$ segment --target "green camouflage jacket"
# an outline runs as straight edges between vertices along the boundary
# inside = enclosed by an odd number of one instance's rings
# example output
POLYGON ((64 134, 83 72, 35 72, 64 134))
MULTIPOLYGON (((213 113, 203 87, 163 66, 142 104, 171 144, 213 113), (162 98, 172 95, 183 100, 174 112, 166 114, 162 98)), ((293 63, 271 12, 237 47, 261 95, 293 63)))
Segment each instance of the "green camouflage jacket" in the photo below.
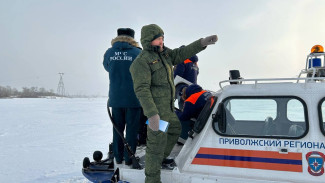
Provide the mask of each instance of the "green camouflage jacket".
POLYGON ((164 33, 160 27, 154 24, 150 24, 143 27, 141 31, 141 43, 144 48, 131 65, 130 70, 133 80, 135 93, 140 102, 145 114, 148 118, 158 113, 163 120, 168 120, 168 115, 170 112, 174 112, 174 99, 175 91, 173 73, 173 66, 178 64, 196 54, 204 49, 201 45, 200 40, 198 40, 185 47, 171 50, 165 46, 162 52, 158 51, 157 47, 151 46, 151 42, 156 35, 163 35, 164 33))

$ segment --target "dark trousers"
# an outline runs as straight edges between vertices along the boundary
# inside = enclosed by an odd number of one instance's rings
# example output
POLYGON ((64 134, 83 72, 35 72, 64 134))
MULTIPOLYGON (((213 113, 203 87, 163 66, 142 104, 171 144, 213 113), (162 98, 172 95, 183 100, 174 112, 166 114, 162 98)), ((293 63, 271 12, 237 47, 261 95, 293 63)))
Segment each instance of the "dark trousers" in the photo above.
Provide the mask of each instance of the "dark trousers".
POLYGON ((138 145, 144 145, 146 144, 147 132, 147 123, 146 125, 147 118, 143 113, 142 107, 141 109, 141 113, 139 126, 138 135, 138 145))
MULTIPOLYGON (((118 129, 120 133, 124 134, 125 126, 126 128, 126 133, 125 138, 127 142, 130 146, 133 152, 135 153, 137 144, 137 139, 139 124, 140 116, 141 112, 141 108, 114 108, 113 106, 112 111, 112 116, 115 123, 115 125, 118 129)), ((131 161, 128 156, 127 152, 124 147, 124 145, 122 139, 113 127, 113 150, 114 156, 117 162, 122 162, 124 155, 125 162, 129 162, 131 161)))
POLYGON ((181 93, 183 88, 188 85, 184 84, 180 84, 182 85, 178 85, 175 89, 175 96, 178 101, 178 109, 181 110, 183 109, 184 101, 182 98, 182 95, 179 94, 181 93))
POLYGON ((180 120, 182 129, 180 137, 185 140, 188 138, 188 132, 193 129, 194 123, 195 122, 191 120, 187 120, 185 121, 181 121, 180 120))

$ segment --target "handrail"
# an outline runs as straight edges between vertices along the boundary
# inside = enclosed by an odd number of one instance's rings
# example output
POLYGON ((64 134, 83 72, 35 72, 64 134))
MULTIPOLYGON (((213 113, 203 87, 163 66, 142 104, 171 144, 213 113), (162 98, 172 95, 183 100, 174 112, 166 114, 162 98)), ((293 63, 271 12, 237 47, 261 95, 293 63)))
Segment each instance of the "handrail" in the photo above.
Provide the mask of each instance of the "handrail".
MULTIPOLYGON (((223 88, 222 83, 238 82, 243 84, 243 82, 247 82, 251 81, 254 82, 255 85, 259 83, 261 81, 293 81, 305 80, 305 82, 309 80, 312 81, 321 80, 325 80, 325 77, 308 77, 304 78, 266 78, 250 79, 245 79, 229 80, 224 80, 219 82, 219 85, 222 90, 223 88)), ((276 82, 279 83, 283 83, 281 82, 276 82)), ((240 85, 239 83, 238 85, 240 85)))

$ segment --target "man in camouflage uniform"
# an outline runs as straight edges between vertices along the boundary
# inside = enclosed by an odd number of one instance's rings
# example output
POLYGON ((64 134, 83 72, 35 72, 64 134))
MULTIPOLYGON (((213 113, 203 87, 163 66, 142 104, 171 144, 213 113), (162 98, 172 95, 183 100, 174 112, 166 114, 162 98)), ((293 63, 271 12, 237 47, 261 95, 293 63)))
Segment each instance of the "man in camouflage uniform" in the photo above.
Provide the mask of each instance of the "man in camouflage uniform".
POLYGON ((147 131, 147 139, 145 174, 146 176, 145 183, 161 183, 160 176, 161 163, 163 162, 163 159, 167 157, 176 143, 181 131, 181 125, 174 111, 174 100, 175 90, 173 78, 173 65, 176 65, 180 63, 201 51, 208 45, 213 44, 217 41, 217 36, 215 35, 198 40, 185 47, 172 50, 164 46, 164 32, 160 27, 154 24, 150 24, 142 27, 141 34, 141 43, 143 47, 143 50, 132 64, 130 70, 134 84, 134 89, 146 116, 148 117, 149 123, 147 131), (170 125, 166 133, 158 131, 160 119, 170 122, 170 125))

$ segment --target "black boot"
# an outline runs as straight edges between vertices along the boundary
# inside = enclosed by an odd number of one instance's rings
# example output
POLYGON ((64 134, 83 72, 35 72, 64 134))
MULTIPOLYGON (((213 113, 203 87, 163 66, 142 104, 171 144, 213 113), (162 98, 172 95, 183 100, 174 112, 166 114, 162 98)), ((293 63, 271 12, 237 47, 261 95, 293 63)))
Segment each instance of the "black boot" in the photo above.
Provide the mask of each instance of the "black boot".
POLYGON ((164 159, 162 163, 162 169, 172 170, 177 166, 174 160, 175 159, 164 159))

